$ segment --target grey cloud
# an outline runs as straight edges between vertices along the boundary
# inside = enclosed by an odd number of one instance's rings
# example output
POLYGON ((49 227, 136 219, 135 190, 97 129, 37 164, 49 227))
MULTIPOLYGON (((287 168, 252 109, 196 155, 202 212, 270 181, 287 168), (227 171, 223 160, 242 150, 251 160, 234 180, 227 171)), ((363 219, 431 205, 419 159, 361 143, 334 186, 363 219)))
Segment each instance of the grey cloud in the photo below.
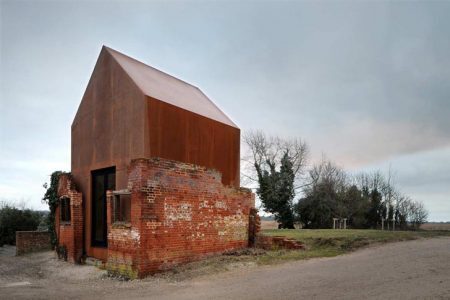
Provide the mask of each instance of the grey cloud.
POLYGON ((405 194, 416 200, 422 201, 430 212, 430 219, 437 221, 449 221, 450 205, 450 147, 444 147, 442 148, 393 157, 388 160, 362 168, 358 168, 355 170, 364 170, 368 171, 378 169, 386 173, 390 167, 393 171, 393 176, 396 186, 405 194))
MULTIPOLYGON (((56 162, 66 169, 70 161, 70 126, 102 44, 106 44, 200 87, 244 129, 259 128, 273 134, 304 137, 310 144, 316 158, 323 152, 342 165, 354 168, 447 146, 450 140, 450 2, 269 2, 218 2, 66 1, 1 1, 1 65, 0 172, 18 178, 23 174, 36 180, 29 197, 40 198, 38 191, 56 162), (23 166, 24 161, 34 166, 30 169, 23 166)), ((11 194, 20 195, 18 179, 8 185, 11 194)), ((9 178, 0 176, 3 187, 9 178)), ((435 169, 426 176, 434 179, 435 169)))

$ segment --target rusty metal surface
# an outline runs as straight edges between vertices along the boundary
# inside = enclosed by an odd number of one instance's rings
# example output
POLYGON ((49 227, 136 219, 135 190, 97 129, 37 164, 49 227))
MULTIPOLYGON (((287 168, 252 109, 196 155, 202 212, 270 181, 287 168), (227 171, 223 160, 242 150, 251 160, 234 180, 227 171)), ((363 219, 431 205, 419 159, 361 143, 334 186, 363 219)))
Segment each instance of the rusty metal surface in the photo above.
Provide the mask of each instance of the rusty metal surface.
POLYGON ((222 173, 222 182, 226 185, 231 185, 239 188, 240 174, 239 175, 240 162, 239 154, 240 146, 240 130, 236 128, 215 121, 163 102, 149 98, 148 112, 149 118, 149 127, 150 149, 149 157, 158 157, 191 163, 215 169, 222 173))
MULTIPOLYGON (((85 206, 85 247, 87 255, 106 260, 107 248, 91 247, 91 171, 116 166, 116 189, 125 189, 127 184, 127 167, 131 159, 142 158, 159 157, 197 164, 216 169, 222 173, 222 183, 239 187, 239 163, 240 131, 228 118, 222 122, 217 121, 217 114, 208 117, 185 108, 186 105, 174 106, 171 101, 160 101, 145 95, 137 82, 124 69, 117 61, 117 55, 112 55, 110 50, 103 47, 72 125, 72 174, 75 182, 83 194, 85 206)), ((227 117, 219 110, 221 118, 227 117)), ((163 87, 169 89, 172 83, 163 87)), ((210 107, 202 112, 207 114, 210 107)), ((210 105, 216 106, 207 99, 210 105)), ((189 97, 186 102, 192 101, 189 97)), ((182 93, 183 89, 176 92, 182 93)))
POLYGON ((91 247, 91 171, 108 167, 116 166, 116 187, 121 189, 126 187, 127 179, 127 166, 132 158, 145 157, 146 141, 145 135, 146 129, 146 105, 145 97, 111 55, 103 48, 100 55, 72 126, 72 170, 73 178, 83 194, 85 201, 85 248, 88 255, 101 259, 106 259, 106 248, 91 247))

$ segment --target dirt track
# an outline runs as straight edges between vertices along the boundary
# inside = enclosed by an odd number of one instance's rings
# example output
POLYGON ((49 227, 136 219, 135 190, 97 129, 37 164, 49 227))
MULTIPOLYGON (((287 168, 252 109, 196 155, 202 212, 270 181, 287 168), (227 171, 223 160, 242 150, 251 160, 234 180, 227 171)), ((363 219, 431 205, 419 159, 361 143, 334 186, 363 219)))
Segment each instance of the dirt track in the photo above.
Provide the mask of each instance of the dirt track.
POLYGON ((87 266, 75 266, 55 260, 51 253, 41 253, 18 258, 0 254, 0 298, 11 299, 23 298, 30 299, 79 298, 86 299, 217 299, 331 299, 360 299, 364 298, 381 299, 450 299, 450 237, 396 243, 364 249, 351 254, 332 258, 293 262, 274 266, 239 268, 233 271, 174 282, 164 279, 152 277, 143 281, 122 282, 104 277, 104 273, 96 268, 87 266))

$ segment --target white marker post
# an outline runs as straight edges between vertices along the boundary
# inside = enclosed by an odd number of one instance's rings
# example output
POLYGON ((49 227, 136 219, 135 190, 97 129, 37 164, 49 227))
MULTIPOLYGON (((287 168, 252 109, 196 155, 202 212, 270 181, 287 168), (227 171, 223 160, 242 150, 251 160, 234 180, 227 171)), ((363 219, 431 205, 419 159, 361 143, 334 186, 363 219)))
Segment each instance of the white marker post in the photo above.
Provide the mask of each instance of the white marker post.
POLYGON ((333 218, 333 229, 336 229, 336 223, 338 220, 338 218, 333 218))

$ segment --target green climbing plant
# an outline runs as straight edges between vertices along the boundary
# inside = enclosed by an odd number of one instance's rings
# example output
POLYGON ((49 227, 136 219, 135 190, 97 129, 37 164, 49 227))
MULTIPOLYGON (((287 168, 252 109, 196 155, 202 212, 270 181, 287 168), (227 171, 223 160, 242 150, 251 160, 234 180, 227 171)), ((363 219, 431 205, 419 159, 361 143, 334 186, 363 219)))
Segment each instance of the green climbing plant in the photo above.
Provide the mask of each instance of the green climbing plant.
POLYGON ((55 215, 56 209, 58 205, 58 194, 57 196, 59 178, 63 174, 70 174, 62 171, 56 171, 51 174, 50 179, 50 183, 44 183, 43 187, 47 190, 46 191, 42 201, 48 204, 50 212, 47 219, 47 223, 51 237, 51 242, 53 247, 57 247, 58 243, 55 228, 55 215))

